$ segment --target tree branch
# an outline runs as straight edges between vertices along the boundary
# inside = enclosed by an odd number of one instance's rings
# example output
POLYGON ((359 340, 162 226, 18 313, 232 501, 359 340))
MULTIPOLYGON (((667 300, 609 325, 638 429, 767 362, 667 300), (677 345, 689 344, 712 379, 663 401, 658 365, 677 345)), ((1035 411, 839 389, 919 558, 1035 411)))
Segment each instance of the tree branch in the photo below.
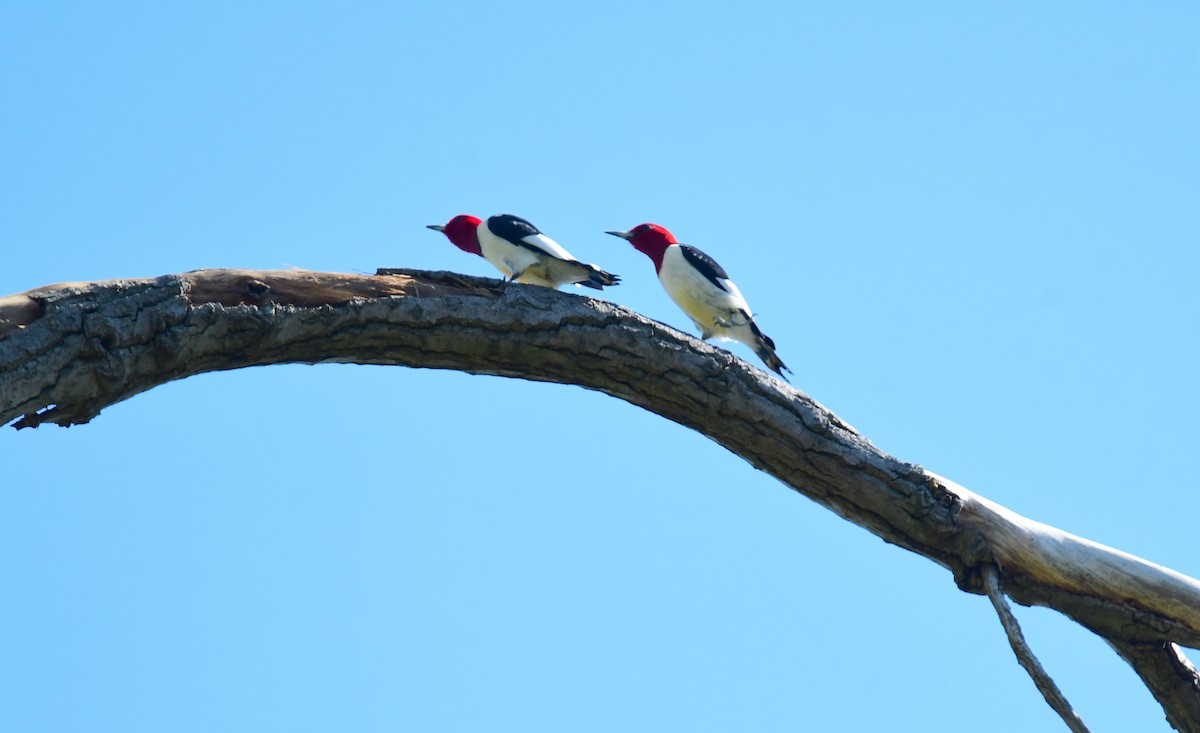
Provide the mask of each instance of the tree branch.
POLYGON ((1053 607, 1112 642, 1144 679, 1176 680, 1173 694, 1158 696, 1171 721, 1192 719, 1200 698, 1194 675, 1165 653, 1127 655, 1124 650, 1176 644, 1200 648, 1200 582, 1169 569, 1021 517, 937 475, 887 455, 811 398, 724 351, 611 303, 541 288, 446 273, 392 270, 376 277, 313 272, 208 270, 149 279, 55 285, 0 299, 0 425, 85 424, 105 407, 166 382, 206 372, 269 364, 342 362, 446 369, 576 385, 610 394, 700 432, 812 500, 885 539, 947 567, 962 590, 983 594, 982 568, 995 565, 1003 571, 1007 595, 1020 604, 1053 607))
POLYGON ((1200 733, 1200 677, 1196 669, 1175 644, 1167 642, 1144 644, 1121 640, 1107 639, 1109 643, 1120 656, 1130 664, 1165 710, 1168 722, 1181 733, 1200 733))
POLYGON ((1073 733, 1091 733, 1076 713, 1029 647, 1020 628, 1019 624, 1007 602, 1000 587, 999 572, 995 566, 989 565, 983 568, 983 578, 985 590, 997 613, 1019 663, 1031 677, 1048 704, 1062 719, 1073 733))

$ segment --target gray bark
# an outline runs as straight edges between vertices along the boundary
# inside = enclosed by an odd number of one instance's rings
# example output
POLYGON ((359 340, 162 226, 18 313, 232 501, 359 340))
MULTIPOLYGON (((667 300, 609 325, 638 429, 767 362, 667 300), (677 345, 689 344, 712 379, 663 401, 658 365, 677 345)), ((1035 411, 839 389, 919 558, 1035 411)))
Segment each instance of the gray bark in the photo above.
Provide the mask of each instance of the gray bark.
POLYGON ((1159 642, 1147 644, 1109 639, 1109 643, 1119 655, 1129 663, 1163 707, 1169 723, 1179 731, 1194 731, 1200 728, 1200 675, 1175 643, 1159 642))
POLYGON ((997 613, 1019 663, 1028 673, 1048 704, 1063 720, 1072 733, 1090 733, 1090 729, 1085 725, 1029 647, 1023 633, 1004 596, 999 582, 998 571, 994 566, 985 566, 982 573, 985 590, 997 613))
POLYGON ((886 540, 949 568, 961 590, 983 595, 982 568, 999 567, 1005 593, 1019 604, 1053 607, 1108 640, 1142 677, 1178 731, 1200 731, 1200 694, 1193 669, 1174 645, 1200 648, 1200 581, 1018 516, 921 467, 887 455, 810 397, 726 352, 612 303, 545 289, 447 273, 389 270, 376 277, 313 272, 208 270, 150 279, 55 285, 0 299, 0 421, 19 428, 87 423, 105 407, 166 382, 206 372, 269 364, 342 362, 446 369, 577 385, 617 397, 700 432, 807 497, 886 540))

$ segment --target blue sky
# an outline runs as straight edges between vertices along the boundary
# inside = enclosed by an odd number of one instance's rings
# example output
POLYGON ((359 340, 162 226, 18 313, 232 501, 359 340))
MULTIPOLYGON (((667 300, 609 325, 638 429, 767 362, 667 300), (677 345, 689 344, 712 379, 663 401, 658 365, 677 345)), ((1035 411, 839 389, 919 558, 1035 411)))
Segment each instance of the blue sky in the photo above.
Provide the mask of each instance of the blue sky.
MULTIPOLYGON (((1200 492, 1188 466, 1200 447, 1197 334, 1200 209, 1200 64, 1194 35, 1200 12, 1189 3, 909 4, 504 3, 0 4, 0 225, 2 294, 60 281, 152 276, 204 267, 297 268, 362 272, 397 265, 490 274, 489 266, 423 228, 459 213, 524 215, 577 255, 625 278, 604 296, 685 330, 689 324, 658 286, 648 259, 602 231, 654 220, 717 258, 738 282, 802 388, 892 454, 921 464, 1023 514, 1196 576, 1200 492)), ((207 375, 165 386, 107 410, 89 426, 5 433, 0 534, 0 729, 28 731, 391 730, 903 730, 1056 731, 1062 728, 1014 660, 987 600, 957 592, 949 573, 838 519, 696 434, 621 402, 576 388, 401 368, 286 366, 207 375)), ((1050 611, 1017 608, 1036 652, 1095 730, 1167 729, 1158 706, 1104 643, 1050 611)))

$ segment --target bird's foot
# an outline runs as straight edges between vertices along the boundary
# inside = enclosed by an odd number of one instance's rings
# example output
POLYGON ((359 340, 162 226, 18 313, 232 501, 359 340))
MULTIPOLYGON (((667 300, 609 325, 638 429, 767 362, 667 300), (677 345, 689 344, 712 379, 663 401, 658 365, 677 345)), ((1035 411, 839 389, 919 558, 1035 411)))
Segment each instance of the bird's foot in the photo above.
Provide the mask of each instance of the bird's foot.
POLYGON ((751 321, 748 319, 744 320, 740 320, 733 316, 727 319, 724 319, 716 315, 713 319, 713 324, 721 328, 729 329, 747 325, 751 321))

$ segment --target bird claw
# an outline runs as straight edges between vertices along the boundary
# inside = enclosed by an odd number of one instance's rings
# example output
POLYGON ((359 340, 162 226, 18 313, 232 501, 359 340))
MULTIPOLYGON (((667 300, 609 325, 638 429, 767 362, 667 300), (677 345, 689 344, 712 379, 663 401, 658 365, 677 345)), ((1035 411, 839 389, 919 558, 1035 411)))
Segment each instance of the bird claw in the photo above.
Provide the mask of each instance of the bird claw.
POLYGON ((749 319, 740 322, 734 318, 727 319, 723 319, 718 316, 714 316, 713 321, 716 326, 728 329, 746 325, 750 322, 749 319))

